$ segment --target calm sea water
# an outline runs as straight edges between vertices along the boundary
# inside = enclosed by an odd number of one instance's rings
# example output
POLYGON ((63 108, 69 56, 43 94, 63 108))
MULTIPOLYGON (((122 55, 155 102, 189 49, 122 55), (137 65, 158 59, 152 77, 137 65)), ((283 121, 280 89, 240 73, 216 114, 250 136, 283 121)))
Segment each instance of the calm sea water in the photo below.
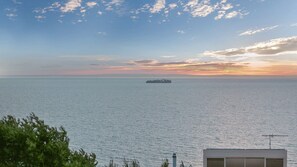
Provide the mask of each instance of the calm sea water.
POLYGON ((272 148, 284 148, 288 150, 288 164, 293 167, 297 165, 297 78, 206 78, 186 79, 173 79, 173 84, 145 84, 146 78, 131 79, 115 78, 117 79, 97 78, 1 78, 0 83, 0 116, 2 117, 8 114, 23 118, 33 112, 52 126, 62 126, 66 128, 71 141, 71 147, 75 149, 83 148, 87 151, 96 153, 100 165, 106 165, 111 158, 120 163, 123 158, 137 158, 143 167, 159 167, 163 158, 167 158, 171 161, 172 152, 177 152, 178 161, 182 160, 187 164, 191 164, 195 167, 202 167, 202 150, 206 148, 268 148, 268 140, 260 135, 265 134, 286 134, 290 137, 280 138, 273 138, 272 148))

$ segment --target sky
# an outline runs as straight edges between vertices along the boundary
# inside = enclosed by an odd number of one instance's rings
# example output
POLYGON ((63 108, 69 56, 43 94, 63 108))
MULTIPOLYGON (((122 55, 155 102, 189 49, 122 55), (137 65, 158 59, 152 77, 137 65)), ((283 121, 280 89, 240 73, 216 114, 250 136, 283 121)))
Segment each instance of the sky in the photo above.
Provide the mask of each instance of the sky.
POLYGON ((119 75, 186 75, 196 76, 213 75, 297 75, 297 0, 292 0, 0 0, 0 76, 34 76, 51 75, 55 76, 74 75, 94 75, 98 76, 119 75))

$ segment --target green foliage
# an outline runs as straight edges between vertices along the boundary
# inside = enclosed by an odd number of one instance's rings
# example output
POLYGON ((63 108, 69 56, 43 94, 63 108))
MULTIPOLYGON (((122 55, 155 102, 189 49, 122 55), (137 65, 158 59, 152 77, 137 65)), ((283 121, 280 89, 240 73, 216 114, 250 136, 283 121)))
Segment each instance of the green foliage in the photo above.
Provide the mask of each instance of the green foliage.
POLYGON ((169 164, 168 159, 165 159, 162 164, 161 167, 169 167, 169 164))
POLYGON ((8 116, 3 118, 0 122, 0 167, 95 167, 97 163, 95 154, 88 154, 81 150, 77 151, 73 151, 69 149, 69 138, 67 137, 67 133, 63 127, 61 127, 58 129, 47 125, 35 115, 32 114, 25 119, 17 119, 12 116, 8 116))
POLYGON ((78 150, 80 151, 72 151, 71 155, 70 153, 69 162, 72 162, 68 164, 70 165, 65 165, 68 167, 95 167, 97 165, 96 156, 94 153, 89 154, 87 153, 82 149, 78 150))
POLYGON ((110 160, 109 164, 106 166, 105 164, 105 167, 136 167, 140 167, 140 165, 138 161, 134 159, 133 160, 129 160, 125 159, 124 158, 123 165, 121 166, 117 164, 112 160, 110 160))

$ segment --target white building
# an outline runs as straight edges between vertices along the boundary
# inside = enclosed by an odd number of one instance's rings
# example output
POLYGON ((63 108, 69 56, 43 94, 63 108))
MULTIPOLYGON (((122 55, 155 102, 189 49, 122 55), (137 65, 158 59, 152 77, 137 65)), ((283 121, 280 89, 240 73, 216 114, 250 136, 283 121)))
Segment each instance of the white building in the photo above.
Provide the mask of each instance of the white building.
POLYGON ((203 167, 287 167, 287 151, 284 149, 207 149, 203 150, 203 167))

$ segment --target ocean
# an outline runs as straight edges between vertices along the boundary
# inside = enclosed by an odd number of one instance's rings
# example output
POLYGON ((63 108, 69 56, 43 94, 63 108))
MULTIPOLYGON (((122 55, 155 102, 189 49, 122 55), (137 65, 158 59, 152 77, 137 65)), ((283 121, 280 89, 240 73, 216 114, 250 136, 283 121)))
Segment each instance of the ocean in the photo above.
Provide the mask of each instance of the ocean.
POLYGON ((51 126, 62 126, 67 130, 71 148, 76 149, 82 148, 86 151, 96 153, 99 165, 105 165, 112 159, 120 164, 125 159, 137 159, 143 167, 159 167, 163 159, 167 159, 171 162, 172 153, 177 153, 177 162, 182 161, 195 167, 202 167, 203 156, 202 151, 207 148, 269 148, 268 139, 261 136, 265 134, 283 134, 289 137, 272 138, 272 148, 284 148, 288 150, 288 166, 297 166, 297 77, 209 77, 187 78, 171 78, 172 84, 146 84, 145 81, 152 78, 105 78, 71 77, 45 78, 0 78, 0 117, 10 114, 22 119, 33 112, 51 126))

